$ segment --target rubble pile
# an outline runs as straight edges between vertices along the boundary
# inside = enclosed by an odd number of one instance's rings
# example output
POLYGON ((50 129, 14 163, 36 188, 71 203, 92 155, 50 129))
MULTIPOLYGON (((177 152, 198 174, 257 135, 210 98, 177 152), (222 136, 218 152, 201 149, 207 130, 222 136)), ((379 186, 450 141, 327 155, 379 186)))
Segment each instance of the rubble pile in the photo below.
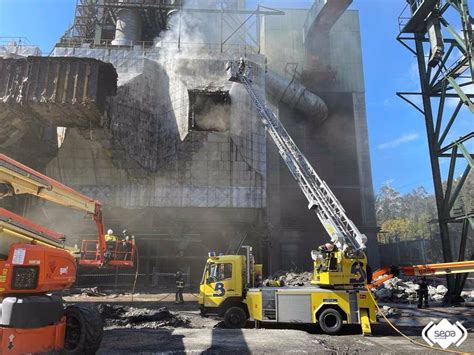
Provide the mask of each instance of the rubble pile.
POLYGON ((312 278, 312 272, 293 273, 295 272, 280 272, 275 273, 271 275, 265 281, 264 279, 263 285, 271 285, 271 281, 280 281, 282 286, 309 286, 312 278))
POLYGON ((400 312, 395 308, 385 305, 379 309, 381 311, 377 310, 377 315, 381 316, 383 314, 379 314, 382 313, 388 318, 393 317, 400 315, 400 312))
POLYGON ((473 303, 474 305, 474 290, 470 290, 472 291, 465 291, 461 292, 461 297, 463 297, 466 303, 473 303))
POLYGON ((105 323, 106 329, 123 328, 137 328, 135 329, 146 328, 155 329, 165 327, 189 327, 190 321, 188 318, 172 313, 165 307, 154 309, 142 308, 118 305, 102 304, 97 307, 105 323))
POLYGON ((85 288, 81 289, 81 293, 80 294, 81 296, 100 297, 106 296, 108 294, 99 291, 97 286, 95 287, 89 288, 85 288))
MULTIPOLYGON (((417 291, 420 286, 412 281, 405 281, 397 277, 393 277, 375 288, 375 296, 377 300, 389 302, 412 303, 417 301, 417 291)), ((439 285, 435 287, 428 285, 428 291, 429 299, 432 301, 442 301, 448 289, 443 285, 439 285)))

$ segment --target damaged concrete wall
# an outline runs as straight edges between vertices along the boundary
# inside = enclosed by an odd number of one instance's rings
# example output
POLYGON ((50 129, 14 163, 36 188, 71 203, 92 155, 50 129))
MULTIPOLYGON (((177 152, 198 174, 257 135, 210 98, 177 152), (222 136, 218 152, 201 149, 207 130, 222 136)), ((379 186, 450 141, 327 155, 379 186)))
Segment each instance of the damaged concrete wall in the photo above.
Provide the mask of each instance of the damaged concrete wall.
POLYGON ((114 67, 110 65, 91 58, 67 58, 29 57, 17 59, 0 59, 0 122, 2 126, 0 133, 0 148, 2 152, 36 168, 42 168, 57 152, 57 139, 56 126, 81 127, 100 127, 103 123, 106 101, 106 97, 115 94, 117 77, 114 67))
POLYGON ((117 75, 112 65, 90 58, 62 58, 40 57, 29 57, 22 59, 0 59, 0 121, 5 123, 17 120, 28 121, 39 120, 52 125, 71 127, 97 127, 101 126, 101 117, 105 110, 106 96, 115 95, 117 79, 117 75))
MULTIPOLYGON (((203 54, 198 58, 190 58, 185 55, 178 58, 171 53, 161 53, 160 60, 138 58, 135 64, 128 67, 124 75, 119 71, 119 86, 116 97, 110 100, 109 123, 110 128, 108 132, 69 129, 57 157, 47 167, 47 173, 53 177, 60 176, 75 188, 103 199, 106 205, 134 208, 159 207, 209 207, 260 208, 265 205, 265 136, 247 94, 227 81, 225 73, 225 64, 228 58, 219 54, 203 54), (228 90, 232 101, 230 105, 230 130, 221 132, 189 130, 189 91, 196 90, 228 90)), ((257 76, 256 82, 263 91, 263 69, 257 76)), ((76 48, 75 56, 80 54, 76 48)), ((255 60, 262 62, 262 57, 255 60)))

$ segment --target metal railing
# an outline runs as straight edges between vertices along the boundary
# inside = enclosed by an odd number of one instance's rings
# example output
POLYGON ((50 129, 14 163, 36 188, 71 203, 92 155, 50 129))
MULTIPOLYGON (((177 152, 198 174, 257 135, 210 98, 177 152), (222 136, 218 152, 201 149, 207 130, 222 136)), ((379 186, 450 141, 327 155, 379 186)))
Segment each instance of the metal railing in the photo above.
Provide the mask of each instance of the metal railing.
MULTIPOLYGON (((403 29, 416 12, 423 4, 426 0, 409 0, 406 4, 399 16, 398 19, 399 32, 402 32, 403 29)), ((438 6, 441 10, 445 5, 447 0, 439 0, 438 6)))
MULTIPOLYGON (((130 241, 115 241, 113 242, 106 242, 107 245, 108 261, 112 263, 115 262, 129 262, 133 263, 134 257, 134 242, 130 241)), ((98 249, 98 245, 97 240, 83 240, 81 250, 81 262, 86 261, 95 261, 100 260, 100 252, 98 249)))
POLYGON ((189 50, 228 53, 240 53, 244 55, 251 54, 259 54, 259 50, 258 47, 246 44, 236 44, 228 43, 224 44, 220 43, 207 43, 157 40, 159 41, 137 41, 130 45, 114 45, 112 39, 103 39, 98 41, 91 38, 71 37, 64 37, 54 46, 57 48, 82 48, 115 49, 140 51, 143 53, 155 48, 165 48, 169 49, 174 48, 180 50, 189 50))
POLYGON ((0 45, 8 45, 23 46, 34 47, 28 39, 29 38, 24 37, 2 36, 0 36, 0 45))

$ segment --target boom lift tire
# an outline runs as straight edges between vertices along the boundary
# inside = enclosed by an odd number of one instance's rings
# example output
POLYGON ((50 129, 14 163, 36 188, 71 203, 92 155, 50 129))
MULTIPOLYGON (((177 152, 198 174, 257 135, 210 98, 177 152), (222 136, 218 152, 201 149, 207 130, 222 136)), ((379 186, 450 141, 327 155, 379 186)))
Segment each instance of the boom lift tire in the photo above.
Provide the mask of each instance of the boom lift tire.
POLYGON ((323 311, 319 316, 318 321, 322 330, 327 334, 332 335, 338 334, 342 330, 343 321, 341 313, 335 309, 329 308, 323 311))
POLYGON ((226 310, 225 314, 224 315, 224 323, 226 327, 227 328, 232 329, 236 329, 243 328, 245 325, 248 318, 246 313, 242 308, 237 306, 233 306, 226 310))
POLYGON ((74 305, 66 308, 64 314, 66 317, 66 331, 64 349, 64 354, 86 354, 88 355, 95 354, 101 343, 103 335, 103 321, 99 312, 93 307, 81 305, 74 305))

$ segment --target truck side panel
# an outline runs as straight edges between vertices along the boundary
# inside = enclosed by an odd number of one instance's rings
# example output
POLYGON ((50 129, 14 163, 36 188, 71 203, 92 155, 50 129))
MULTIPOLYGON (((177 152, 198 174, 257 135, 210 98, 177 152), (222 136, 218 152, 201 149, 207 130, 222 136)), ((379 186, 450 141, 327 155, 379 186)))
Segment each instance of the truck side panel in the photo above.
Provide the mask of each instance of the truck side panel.
POLYGON ((277 322, 300 323, 312 323, 311 300, 311 294, 283 294, 277 293, 277 322))

